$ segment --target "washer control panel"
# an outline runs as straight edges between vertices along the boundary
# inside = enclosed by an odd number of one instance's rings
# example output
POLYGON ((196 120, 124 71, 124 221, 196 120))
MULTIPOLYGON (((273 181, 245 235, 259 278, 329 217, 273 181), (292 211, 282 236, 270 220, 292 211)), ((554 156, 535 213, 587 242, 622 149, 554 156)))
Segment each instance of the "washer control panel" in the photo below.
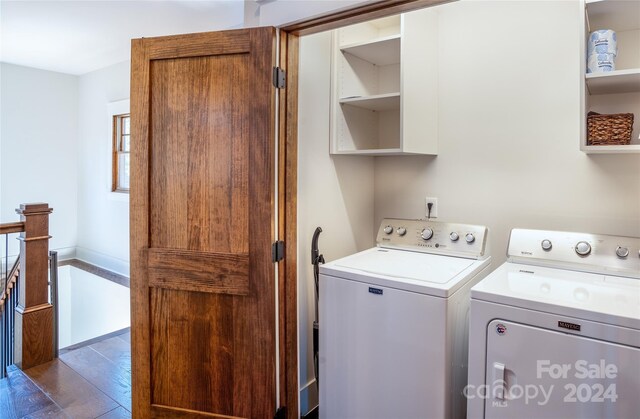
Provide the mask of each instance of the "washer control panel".
POLYGON ((511 233, 507 255, 510 261, 537 264, 545 266, 562 267, 588 272, 629 276, 640 278, 640 237, 613 236, 582 233, 521 229, 514 229, 511 233))
POLYGON ((379 247, 396 248, 445 255, 479 259, 484 256, 487 237, 487 228, 483 226, 451 223, 427 220, 383 219, 377 237, 377 243, 379 247))

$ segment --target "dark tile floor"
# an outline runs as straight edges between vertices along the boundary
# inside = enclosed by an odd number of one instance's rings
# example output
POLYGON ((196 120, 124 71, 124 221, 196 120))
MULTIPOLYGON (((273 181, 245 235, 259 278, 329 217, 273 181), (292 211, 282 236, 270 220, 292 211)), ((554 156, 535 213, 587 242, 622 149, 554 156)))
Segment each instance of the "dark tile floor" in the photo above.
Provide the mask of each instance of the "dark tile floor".
POLYGON ((67 352, 54 361, 23 371, 11 366, 7 379, 0 380, 0 419, 70 418, 75 419, 114 419, 131 418, 131 366, 130 333, 126 332, 67 352))

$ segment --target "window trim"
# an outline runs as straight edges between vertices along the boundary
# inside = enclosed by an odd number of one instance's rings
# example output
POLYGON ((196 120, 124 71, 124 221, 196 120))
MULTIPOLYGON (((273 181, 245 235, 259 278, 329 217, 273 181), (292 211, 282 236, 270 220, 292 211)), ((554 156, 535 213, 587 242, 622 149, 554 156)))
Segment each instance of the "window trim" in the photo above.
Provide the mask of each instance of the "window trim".
POLYGON ((130 101, 129 98, 106 103, 107 110, 104 122, 104 139, 101 147, 102 153, 101 164, 102 180, 102 190, 108 194, 108 200, 124 201, 128 201, 129 197, 129 190, 120 190, 114 189, 114 168, 117 164, 117 155, 114 155, 115 148, 116 128, 114 117, 119 115, 130 114, 130 101))
MULTIPOLYGON (((111 192, 122 193, 129 193, 130 189, 120 187, 119 183, 120 161, 120 154, 130 154, 130 151, 123 151, 123 137, 126 135, 122 133, 122 120, 125 118, 129 118, 130 123, 130 113, 123 113, 121 114, 116 114, 112 115, 112 173, 111 192)), ((126 134, 130 139, 130 133, 126 134)))

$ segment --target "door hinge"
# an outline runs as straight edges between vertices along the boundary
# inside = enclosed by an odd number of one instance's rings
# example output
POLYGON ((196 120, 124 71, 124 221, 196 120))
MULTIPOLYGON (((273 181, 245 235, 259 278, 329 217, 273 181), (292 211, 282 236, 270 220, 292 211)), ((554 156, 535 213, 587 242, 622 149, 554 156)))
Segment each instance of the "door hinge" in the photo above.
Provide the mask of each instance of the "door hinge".
POLYGON ((286 71, 282 69, 279 67, 273 67, 273 84, 276 88, 281 89, 285 88, 286 86, 286 71))
POLYGON ((276 263, 284 259, 284 254, 285 250, 283 241, 277 241, 272 244, 272 260, 275 264, 276 263))
POLYGON ((286 417, 286 407, 284 406, 280 406, 276 411, 274 417, 274 419, 285 419, 286 417))

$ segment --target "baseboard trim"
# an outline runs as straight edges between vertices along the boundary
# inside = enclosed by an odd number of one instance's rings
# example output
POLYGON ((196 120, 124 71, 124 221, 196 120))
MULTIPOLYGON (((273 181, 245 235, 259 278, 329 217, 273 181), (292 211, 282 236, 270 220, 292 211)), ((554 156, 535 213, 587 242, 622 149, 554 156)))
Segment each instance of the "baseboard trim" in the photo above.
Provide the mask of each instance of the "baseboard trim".
POLYGON ((129 278, 130 266, 129 261, 121 259, 85 248, 80 246, 76 247, 75 258, 93 265, 124 276, 129 278))
POLYGON ((303 419, 318 419, 319 417, 319 407, 317 406, 314 408, 306 414, 300 417, 303 419))
POLYGON ((50 251, 56 251, 58 254, 58 260, 71 259, 76 257, 76 248, 74 245, 73 247, 69 247, 50 249, 50 251))
MULTIPOLYGON (((300 389, 300 410, 301 414, 306 411, 307 413, 301 416, 304 418, 316 409, 319 403, 318 390, 315 377, 300 389)), ((311 415, 310 418, 314 418, 311 415)))
POLYGON ((88 346, 101 341, 124 334, 130 331, 130 327, 128 327, 123 329, 119 330, 100 336, 81 342, 68 346, 59 350, 59 356, 66 353, 83 347, 88 346))
POLYGON ((89 263, 78 259, 67 259, 59 262, 58 266, 64 266, 69 265, 105 279, 123 286, 130 288, 130 282, 129 278, 125 276, 95 265, 89 263))

